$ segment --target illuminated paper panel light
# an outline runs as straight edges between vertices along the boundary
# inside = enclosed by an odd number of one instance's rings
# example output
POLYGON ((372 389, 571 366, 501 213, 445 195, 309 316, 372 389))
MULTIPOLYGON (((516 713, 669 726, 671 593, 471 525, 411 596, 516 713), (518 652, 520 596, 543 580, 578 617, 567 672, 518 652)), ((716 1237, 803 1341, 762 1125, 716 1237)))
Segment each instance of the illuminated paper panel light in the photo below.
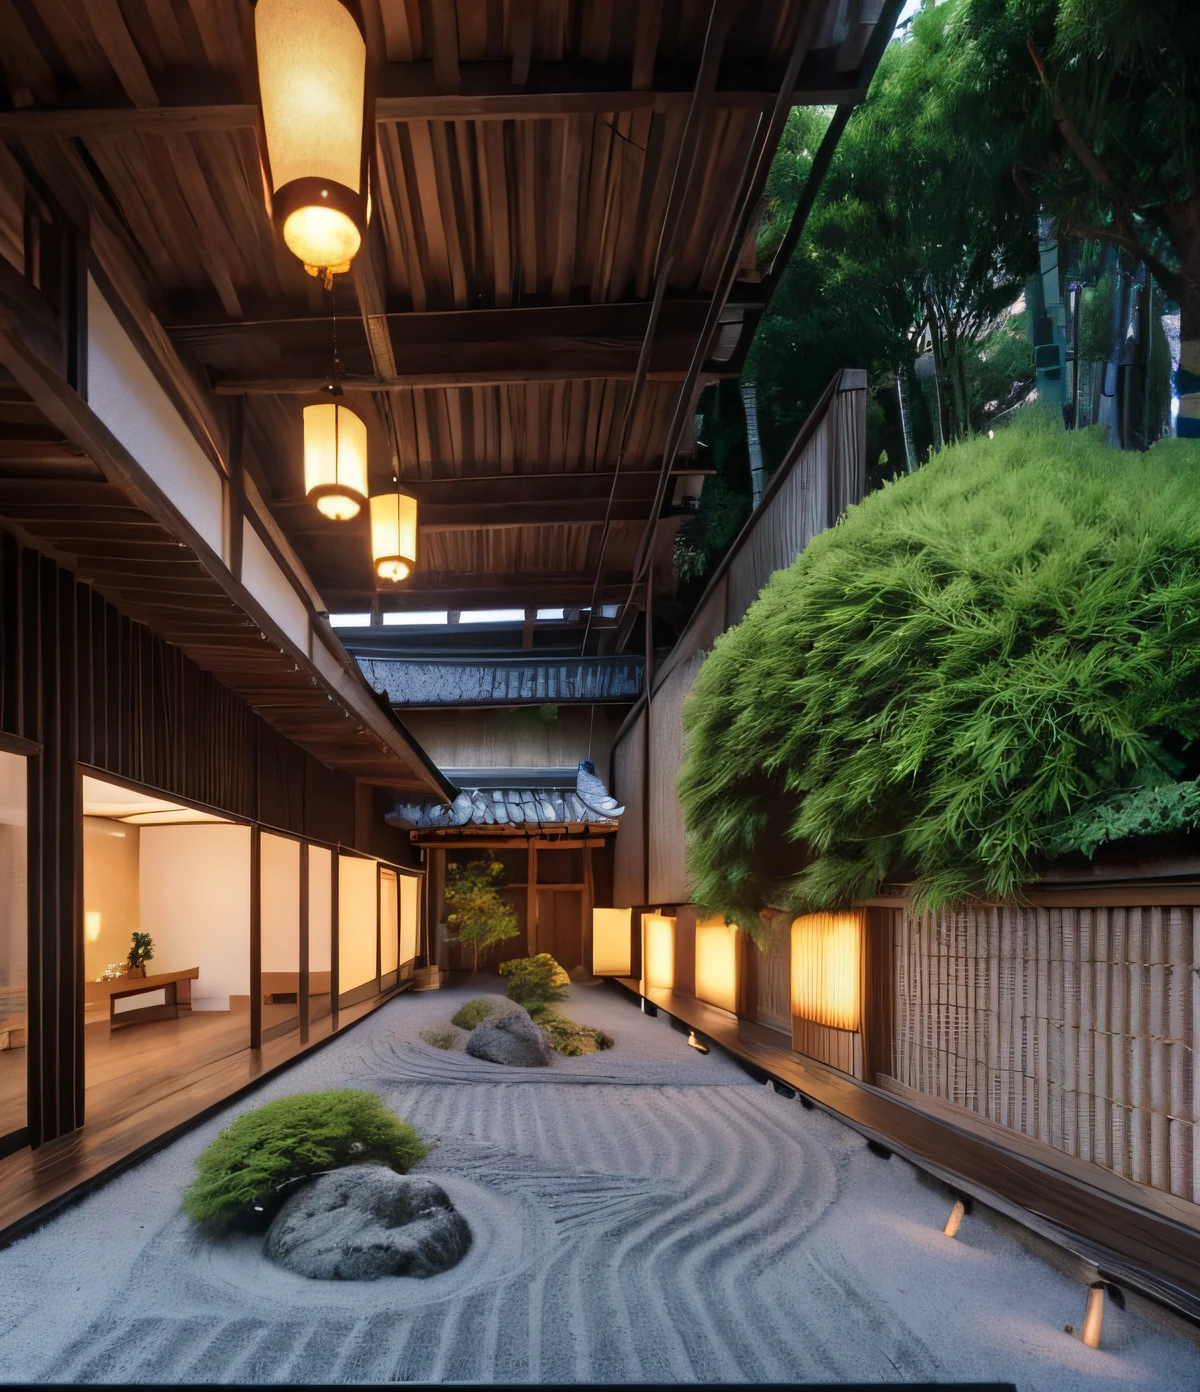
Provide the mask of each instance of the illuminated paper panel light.
POLYGON ((853 913, 819 913, 794 919, 791 931, 791 983, 793 1015, 837 1029, 856 1031, 860 1023, 860 992, 862 917, 853 913))
POLYGON ((738 979, 737 962, 737 925, 727 925, 721 917, 715 917, 697 921, 696 931, 695 964, 696 997, 730 1012, 736 1012, 738 979))
POLYGON ((334 520, 343 521, 356 517, 366 502, 368 485, 367 462, 367 433, 365 423, 347 408, 334 402, 304 407, 303 415, 305 492, 322 514, 334 520))
POLYGON ((417 499, 402 489, 388 493, 372 496, 370 500, 370 513, 373 561, 377 580, 396 584, 407 578, 416 565, 417 538, 417 499))
POLYGON ((648 914, 643 917, 643 979, 645 987, 669 990, 674 990, 674 961, 675 919, 658 914, 648 914))
POLYGON ((364 139, 366 84, 366 45, 355 18, 341 0, 258 0, 254 13, 259 85, 276 218, 287 246, 312 271, 345 271, 360 247, 367 220, 366 166, 368 147, 364 139))
POLYGON ((593 946, 592 973, 597 976, 629 977, 631 972, 631 910, 627 908, 593 908, 592 942, 593 946))

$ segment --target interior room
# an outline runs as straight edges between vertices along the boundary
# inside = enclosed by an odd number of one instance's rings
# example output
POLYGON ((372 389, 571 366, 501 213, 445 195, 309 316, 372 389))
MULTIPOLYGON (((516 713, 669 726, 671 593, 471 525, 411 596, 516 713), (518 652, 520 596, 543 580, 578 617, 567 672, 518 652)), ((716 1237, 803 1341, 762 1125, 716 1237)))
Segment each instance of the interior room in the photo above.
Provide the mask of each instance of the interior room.
MULTIPOLYGON (((84 774, 82 782, 84 884, 83 892, 85 1075, 90 1115, 124 1109, 146 1090, 170 1087, 178 1075, 250 1046, 251 828, 211 813, 84 774), (147 949, 152 955, 134 967, 132 955, 141 958, 147 949)), ((286 896, 272 895, 276 920, 287 915, 286 896)))
POLYGON ((27 1063, 27 766, 26 758, 0 749, 0 1145, 5 1137, 20 1131, 26 1125, 27 1063))

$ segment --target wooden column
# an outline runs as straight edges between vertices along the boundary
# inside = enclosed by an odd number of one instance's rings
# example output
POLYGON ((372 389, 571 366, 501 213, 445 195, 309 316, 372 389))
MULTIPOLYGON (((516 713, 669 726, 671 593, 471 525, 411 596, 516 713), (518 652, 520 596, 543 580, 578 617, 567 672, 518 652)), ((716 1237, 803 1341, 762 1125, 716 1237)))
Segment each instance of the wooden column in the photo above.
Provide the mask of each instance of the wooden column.
POLYGON ((334 846, 331 856, 331 950, 330 973, 331 1008, 331 1031, 337 1031, 339 1024, 340 965, 339 958, 340 919, 339 915, 340 901, 339 886, 340 864, 339 848, 334 846))
POLYGON ((538 955, 538 905, 537 882, 537 853, 536 844, 532 839, 528 842, 527 855, 527 912, 526 916, 527 936, 527 949, 530 956, 538 955))
POLYGON ((250 924, 250 1047, 258 1050, 262 1045, 262 1010, 263 1006, 261 932, 262 921, 261 910, 261 828, 256 824, 251 827, 250 924))
POLYGON ((309 1042, 310 1026, 310 924, 309 845, 303 839, 300 843, 299 928, 299 975, 298 998, 300 1040, 302 1044, 309 1042))
POLYGON ((590 977, 592 973, 593 953, 593 910, 595 903, 595 888, 591 847, 585 845, 583 852, 585 887, 582 900, 582 939, 581 948, 583 969, 590 977))

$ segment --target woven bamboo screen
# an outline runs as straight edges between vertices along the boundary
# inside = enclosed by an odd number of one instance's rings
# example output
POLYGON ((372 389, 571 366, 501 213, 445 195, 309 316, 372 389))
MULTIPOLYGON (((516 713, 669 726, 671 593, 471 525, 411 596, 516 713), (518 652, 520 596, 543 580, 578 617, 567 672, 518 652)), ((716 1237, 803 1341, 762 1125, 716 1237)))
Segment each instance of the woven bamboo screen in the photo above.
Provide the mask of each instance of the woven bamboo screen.
POLYGON ((988 1119, 1140 1183, 1200 1202, 1200 1145, 1196 1122, 1200 1075, 1193 1030, 1200 1015, 1200 908, 1170 907, 1070 909, 982 907, 973 911, 916 916, 894 912, 895 981, 893 1075, 902 1085, 973 1110, 988 1119))

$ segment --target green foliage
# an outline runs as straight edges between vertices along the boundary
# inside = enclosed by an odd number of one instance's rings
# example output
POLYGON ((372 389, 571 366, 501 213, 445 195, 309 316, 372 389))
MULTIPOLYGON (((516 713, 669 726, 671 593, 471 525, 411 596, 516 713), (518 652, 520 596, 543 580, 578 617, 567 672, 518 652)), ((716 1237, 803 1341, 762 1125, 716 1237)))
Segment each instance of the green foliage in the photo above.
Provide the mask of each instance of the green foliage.
POLYGON ((537 1018, 540 1011, 552 1003, 566 1000, 568 993, 566 987, 569 980, 565 972, 550 954, 542 953, 535 956, 502 962, 499 967, 500 974, 508 979, 508 997, 537 1018))
POLYGON ((599 1029, 577 1023, 544 1006, 537 1015, 537 1022, 548 1034, 552 1047, 560 1054, 566 1056, 580 1056, 597 1052, 613 1047, 613 1039, 599 1029))
POLYGON ((268 1204, 274 1192, 285 1182, 355 1162, 378 1162, 403 1174, 427 1155, 430 1148, 412 1127, 389 1112, 375 1094, 357 1089, 287 1096, 244 1115, 220 1133, 196 1161, 197 1177, 184 1196, 183 1209, 193 1221, 216 1227, 226 1226, 260 1204, 268 1204))
POLYGON ((1111 272, 1102 277, 1096 285, 1084 287, 1081 293, 1079 336, 1079 356, 1080 360, 1107 361, 1113 348, 1114 298, 1116 290, 1115 276, 1111 272))
POLYGON ((1119 800, 1163 771, 1174 781, 1200 775, 1194 742, 1200 731, 1200 445, 1168 440, 1131 463, 1104 443, 1098 431, 1062 432, 1023 410, 1009 429, 946 450, 922 470, 871 495, 772 580, 743 622, 717 641, 684 711, 688 745, 680 778, 695 899, 755 932, 755 913, 768 905, 791 911, 835 906, 872 892, 887 878, 913 882, 919 899, 936 906, 970 893, 1006 894, 1033 875, 1041 857, 1096 843, 1095 829, 1082 823, 1064 840, 1066 820, 1119 800))
POLYGON ((135 931, 131 937, 132 944, 128 957, 128 963, 131 968, 143 967, 154 957, 152 937, 147 933, 135 931))
POLYGON ((494 1013, 496 1008, 495 1002, 486 997, 471 999, 461 1006, 452 1018, 452 1023, 462 1029, 471 1030, 485 1018, 494 1013))
POLYGON ((460 1037, 454 1029, 445 1027, 424 1030, 420 1032, 420 1037, 431 1046, 441 1050, 450 1051, 455 1050, 460 1037))
POLYGON ((1003 132, 1014 164, 1032 199, 1056 217, 1064 233, 1104 240, 1144 259, 1174 299, 1184 297, 1189 276, 1177 273, 1190 264, 1193 278, 1200 253, 1200 108, 1194 83, 1200 67, 1200 28, 1192 0, 966 0, 962 33, 964 61, 976 74, 982 100, 964 113, 963 141, 973 148, 1003 132))
POLYGON ((503 899, 497 888, 503 874, 503 864, 497 860, 478 859, 465 863, 450 863, 447 868, 444 904, 445 921, 452 934, 452 939, 473 949, 477 965, 479 952, 495 944, 518 935, 520 930, 516 910, 503 899))
POLYGON ((1131 837, 1178 833, 1200 824, 1200 779, 1178 783, 1169 782, 1115 794, 1106 802, 1084 808, 1064 822, 1053 838, 1053 848, 1062 852, 1078 850, 1091 857, 1101 844, 1131 837))
POLYGON ((972 418, 982 424, 997 412, 1014 404, 1034 382, 1035 372, 1033 349, 1028 337, 1025 313, 1016 313, 1008 316, 990 333, 970 359, 968 371, 971 393, 972 418))

